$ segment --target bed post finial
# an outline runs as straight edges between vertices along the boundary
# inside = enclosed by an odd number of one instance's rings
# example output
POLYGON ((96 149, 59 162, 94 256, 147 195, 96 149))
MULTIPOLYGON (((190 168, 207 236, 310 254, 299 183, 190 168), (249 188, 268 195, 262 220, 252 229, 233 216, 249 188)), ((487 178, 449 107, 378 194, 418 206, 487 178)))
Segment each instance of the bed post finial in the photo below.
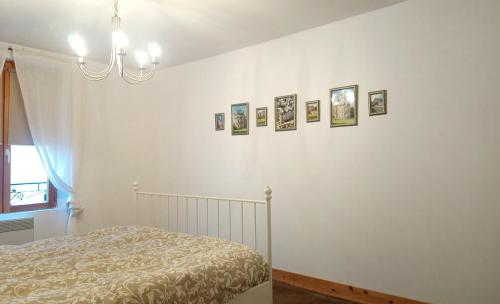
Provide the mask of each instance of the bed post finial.
POLYGON ((269 202, 272 198, 272 189, 268 186, 267 185, 264 191, 265 195, 266 202, 267 201, 269 202))
POLYGON ((271 219, 271 209, 272 189, 268 186, 266 186, 265 190, 264 190, 266 203, 267 211, 267 242, 268 263, 269 269, 269 280, 272 284, 272 240, 271 219))
POLYGON ((139 190, 139 182, 137 181, 133 181, 132 186, 132 188, 134 192, 138 192, 139 190))

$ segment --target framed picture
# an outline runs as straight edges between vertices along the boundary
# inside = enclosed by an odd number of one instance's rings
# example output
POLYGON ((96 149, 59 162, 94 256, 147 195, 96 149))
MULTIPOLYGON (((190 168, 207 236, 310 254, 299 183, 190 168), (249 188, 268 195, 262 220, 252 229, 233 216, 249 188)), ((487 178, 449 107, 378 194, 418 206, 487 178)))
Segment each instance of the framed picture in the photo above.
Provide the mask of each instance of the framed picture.
POLYGON ((267 107, 259 107, 261 108, 256 108, 256 126, 258 127, 267 126, 268 122, 267 107))
POLYGON ((231 104, 231 125, 232 135, 249 135, 249 103, 242 103, 238 104, 231 104))
POLYGON ((354 126, 358 124, 358 85, 353 85, 344 87, 330 89, 330 123, 331 127, 354 126))
POLYGON ((306 102, 306 122, 316 122, 320 121, 320 100, 313 100, 315 101, 310 101, 306 102))
POLYGON ((379 91, 369 92, 368 94, 369 108, 369 116, 387 114, 387 91, 385 90, 381 90, 379 91))
POLYGON ((216 113, 215 116, 215 129, 216 131, 220 131, 224 130, 225 126, 225 114, 223 113, 216 113))
POLYGON ((294 95, 290 95, 275 97, 275 131, 283 131, 296 130, 297 126, 297 105, 296 107, 297 99, 297 94, 292 94, 294 95))

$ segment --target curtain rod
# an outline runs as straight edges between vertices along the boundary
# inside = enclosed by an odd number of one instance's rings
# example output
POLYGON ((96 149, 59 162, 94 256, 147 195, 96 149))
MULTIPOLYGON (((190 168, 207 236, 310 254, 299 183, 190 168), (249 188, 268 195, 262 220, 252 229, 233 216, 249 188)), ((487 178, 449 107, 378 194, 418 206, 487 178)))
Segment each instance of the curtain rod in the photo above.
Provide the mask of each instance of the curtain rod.
MULTIPOLYGON (((3 48, 7 48, 8 51, 6 55, 7 55, 6 60, 9 61, 14 61, 13 53, 15 49, 19 49, 29 51, 35 53, 41 54, 45 56, 55 60, 59 59, 60 60, 64 60, 70 62, 76 62, 76 56, 63 54, 40 49, 33 48, 21 45, 19 45, 3 41, 0 41, 0 50, 3 48)), ((104 65, 104 63, 95 60, 89 59, 86 62, 93 65, 104 65)))
MULTIPOLYGON (((62 53, 53 52, 45 50, 33 48, 25 46, 2 41, 0 41, 0 49, 6 47, 8 51, 6 60, 13 60, 13 53, 15 49, 19 49, 24 50, 31 52, 41 54, 50 57, 54 59, 59 59, 68 60, 74 62, 76 62, 76 57, 71 55, 62 54, 62 53)), ((87 62, 95 63, 98 64, 102 64, 102 63, 92 60, 88 60, 87 62)))

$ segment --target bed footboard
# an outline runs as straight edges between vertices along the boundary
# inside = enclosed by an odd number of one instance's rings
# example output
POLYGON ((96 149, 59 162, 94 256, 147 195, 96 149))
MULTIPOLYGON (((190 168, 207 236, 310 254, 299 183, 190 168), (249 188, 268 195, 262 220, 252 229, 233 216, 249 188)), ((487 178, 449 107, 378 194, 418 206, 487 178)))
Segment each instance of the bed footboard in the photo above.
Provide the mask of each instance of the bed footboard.
POLYGON ((249 246, 255 249, 267 258, 267 262, 269 266, 269 282, 272 282, 272 241, 271 218, 271 207, 272 191, 270 187, 266 187, 264 191, 264 200, 260 200, 176 194, 140 191, 139 182, 133 182, 133 188, 135 195, 135 212, 137 224, 152 226, 165 229, 169 231, 198 235, 204 235, 223 238, 249 246))

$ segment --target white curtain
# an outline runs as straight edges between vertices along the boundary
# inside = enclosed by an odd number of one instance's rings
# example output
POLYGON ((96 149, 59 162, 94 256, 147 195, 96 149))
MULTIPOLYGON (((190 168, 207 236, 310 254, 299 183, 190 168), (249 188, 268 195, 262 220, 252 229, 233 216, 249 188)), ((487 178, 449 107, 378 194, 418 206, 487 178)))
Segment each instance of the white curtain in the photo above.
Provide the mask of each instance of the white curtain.
MULTIPOLYGON (((15 49, 13 54, 29 127, 32 135, 33 141, 39 153, 50 180, 57 189, 69 194, 68 203, 70 210, 74 207, 75 183, 76 172, 75 163, 73 107, 74 103, 72 73, 72 63, 63 60, 59 60, 28 51, 15 49)), ((68 233, 72 232, 75 224, 68 222, 68 233)))
MULTIPOLYGON (((1 74, 1 70, 2 71, 3 71, 3 67, 5 62, 6 57, 5 59, 4 53, 3 55, 1 52, 0 50, 0 73, 1 74)), ((1 75, 0 75, 0 80, 1 79, 1 75)))

